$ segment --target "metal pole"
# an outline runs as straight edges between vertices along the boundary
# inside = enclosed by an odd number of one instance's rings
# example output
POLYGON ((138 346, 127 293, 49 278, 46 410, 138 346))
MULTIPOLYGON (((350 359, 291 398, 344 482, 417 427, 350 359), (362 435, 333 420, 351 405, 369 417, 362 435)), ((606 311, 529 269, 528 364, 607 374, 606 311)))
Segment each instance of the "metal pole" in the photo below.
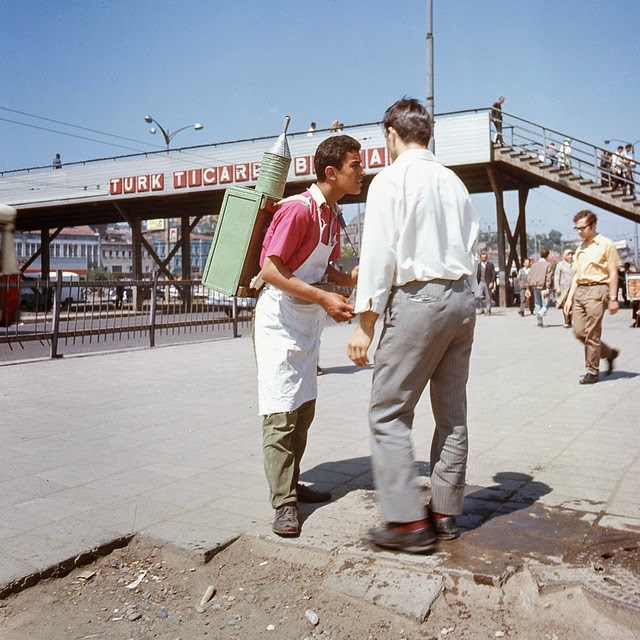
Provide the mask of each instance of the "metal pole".
POLYGON ((639 230, 639 223, 635 223, 635 231, 634 254, 634 260, 636 269, 640 269, 639 256, 639 249, 638 245, 639 235, 638 228, 639 230))
MULTIPOLYGON (((426 107, 432 121, 432 126, 434 126, 433 120, 434 116, 434 58, 433 35, 433 5, 432 0, 427 0, 427 50, 426 54, 427 90, 426 107)), ((433 130, 428 149, 433 152, 435 149, 433 130)))
MULTIPOLYGON (((53 319, 51 342, 51 358, 53 359, 62 358, 62 355, 58 352, 58 348, 60 328, 60 313, 62 302, 62 270, 58 269, 56 273, 56 279, 53 303, 53 319)), ((50 284, 49 273, 47 275, 47 288, 50 284)))

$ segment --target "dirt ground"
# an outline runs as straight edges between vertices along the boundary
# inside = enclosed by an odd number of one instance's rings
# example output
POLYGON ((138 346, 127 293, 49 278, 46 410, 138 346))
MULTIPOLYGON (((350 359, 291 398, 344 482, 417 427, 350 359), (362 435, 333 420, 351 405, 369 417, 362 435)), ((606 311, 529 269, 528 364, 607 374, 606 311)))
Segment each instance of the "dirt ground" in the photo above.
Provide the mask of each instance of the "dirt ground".
POLYGON ((513 638, 548 640, 581 640, 588 638, 627 640, 640 638, 638 619, 627 611, 591 599, 578 587, 541 595, 530 575, 525 570, 513 576, 502 589, 446 578, 444 592, 436 601, 427 620, 422 623, 392 613, 381 607, 352 599, 322 586, 326 567, 317 555, 303 550, 285 551, 268 541, 243 536, 205 565, 140 539, 62 577, 44 581, 0 601, 0 639, 5 640, 86 640, 103 638, 117 640, 192 640, 198 638, 245 640, 269 638, 291 640, 417 640, 513 638), (212 597, 202 599, 213 588, 212 597))

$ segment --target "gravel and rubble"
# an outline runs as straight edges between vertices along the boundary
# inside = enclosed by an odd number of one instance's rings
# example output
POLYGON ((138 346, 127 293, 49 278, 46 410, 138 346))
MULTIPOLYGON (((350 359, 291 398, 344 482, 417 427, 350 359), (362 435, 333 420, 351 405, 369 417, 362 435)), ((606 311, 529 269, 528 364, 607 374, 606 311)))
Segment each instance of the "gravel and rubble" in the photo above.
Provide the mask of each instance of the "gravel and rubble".
POLYGON ((393 612, 381 605, 348 596, 327 586, 337 558, 301 548, 283 548, 276 542, 243 536, 203 565, 192 558, 154 544, 141 537, 86 566, 74 569, 64 577, 48 579, 0 601, 0 634, 3 640, 22 640, 29 636, 42 640, 85 640, 105 638, 112 640, 190 640, 194 638, 249 640, 260 638, 295 640, 437 640, 515 638, 550 640, 576 640, 594 636, 593 629, 598 629, 597 637, 609 640, 631 640, 640 637, 640 614, 592 597, 574 582, 556 583, 551 589, 540 587, 541 573, 523 566, 501 586, 482 584, 453 573, 443 575, 443 590, 423 623, 393 612))

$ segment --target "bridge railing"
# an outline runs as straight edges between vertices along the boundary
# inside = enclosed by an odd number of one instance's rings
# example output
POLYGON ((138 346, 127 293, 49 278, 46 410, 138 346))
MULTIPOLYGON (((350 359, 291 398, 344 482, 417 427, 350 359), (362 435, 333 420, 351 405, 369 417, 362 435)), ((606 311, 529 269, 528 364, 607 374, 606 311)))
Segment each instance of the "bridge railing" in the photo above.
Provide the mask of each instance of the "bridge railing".
POLYGON ((628 190, 634 193, 638 182, 638 174, 635 161, 629 165, 621 164, 624 171, 623 175, 615 175, 610 165, 603 163, 603 155, 607 152, 616 155, 611 150, 571 136, 567 133, 545 127, 511 114, 503 113, 503 134, 504 144, 517 152, 530 155, 532 160, 536 159, 558 172, 566 171, 575 176, 613 190, 619 189, 621 195, 628 190), (553 143, 556 153, 551 151, 553 143))
POLYGON ((58 278, 56 282, 34 278, 20 282, 21 306, 19 320, 11 326, 0 328, 0 361, 39 357, 56 358, 66 354, 121 348, 148 346, 178 342, 196 341, 218 337, 235 337, 249 332, 255 299, 237 298, 215 293, 204 287, 200 280, 165 281, 157 279, 139 281, 126 279, 94 281, 68 281, 58 278))

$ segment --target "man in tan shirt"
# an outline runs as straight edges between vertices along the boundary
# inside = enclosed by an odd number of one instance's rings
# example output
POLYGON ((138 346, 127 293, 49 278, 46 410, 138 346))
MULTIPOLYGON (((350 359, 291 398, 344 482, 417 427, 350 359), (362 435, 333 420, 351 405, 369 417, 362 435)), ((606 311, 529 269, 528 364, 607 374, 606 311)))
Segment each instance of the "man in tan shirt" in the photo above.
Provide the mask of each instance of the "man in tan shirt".
POLYGON ((607 307, 611 314, 616 314, 619 308, 617 299, 618 281, 618 269, 621 263, 618 253, 613 242, 596 232, 597 216, 589 210, 581 210, 574 217, 574 226, 583 240, 574 255, 574 267, 576 274, 568 294, 564 309, 566 314, 573 314, 574 335, 585 344, 585 375, 579 379, 580 384, 593 384, 599 382, 599 369, 600 359, 606 359, 608 363, 607 375, 611 373, 619 351, 610 347, 601 341, 602 321, 607 307))

